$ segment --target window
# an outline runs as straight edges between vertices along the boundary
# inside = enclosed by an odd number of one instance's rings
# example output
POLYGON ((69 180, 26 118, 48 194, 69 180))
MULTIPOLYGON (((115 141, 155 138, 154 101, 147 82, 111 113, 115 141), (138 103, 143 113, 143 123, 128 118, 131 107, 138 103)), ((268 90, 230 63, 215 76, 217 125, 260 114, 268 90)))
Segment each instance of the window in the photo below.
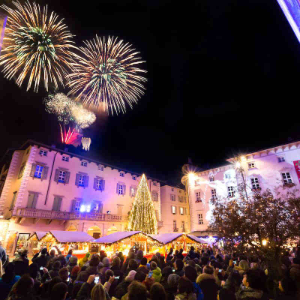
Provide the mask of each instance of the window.
POLYGON ((181 190, 179 190, 179 193, 181 193, 181 190))
POLYGON ((252 189, 256 190, 259 189, 260 189, 259 181, 258 178, 251 178, 251 183, 252 189))
POLYGON ((28 200, 27 204, 27 208, 30 208, 35 209, 36 207, 38 197, 38 193, 34 192, 29 192, 28 200))
POLYGON ((171 206, 171 210, 172 214, 176 214, 176 206, 171 206))
POLYGON ((82 161, 81 164, 81 166, 87 167, 87 162, 86 161, 82 161))
POLYGON ((153 201, 158 201, 158 193, 155 191, 152 192, 152 197, 153 201))
POLYGON ((184 214, 187 215, 187 208, 184 208, 184 214))
POLYGON ((117 194, 120 195, 125 195, 126 191, 126 185, 122 183, 118 183, 117 186, 117 194))
POLYGON ((216 191, 216 189, 212 189, 211 192, 211 199, 214 200, 217 198, 216 191))
POLYGON ((203 214, 198 214, 198 223, 199 225, 203 225, 203 214))
POLYGON ((179 202, 183 202, 183 197, 182 196, 178 196, 178 200, 179 202))
POLYGON ((234 187, 232 186, 228 186, 228 197, 232 198, 233 196, 234 198, 235 194, 234 187))
POLYGON ((231 174, 227 173, 225 175, 225 179, 231 179, 231 174))
POLYGON ((130 189, 130 195, 131 197, 135 197, 137 189, 135 186, 131 186, 130 189))
POLYGON ((171 201, 175 201, 176 199, 175 195, 174 194, 170 194, 170 197, 171 201))
POLYGON ((104 171, 104 166, 102 165, 98 165, 98 170, 103 171, 104 171))
POLYGON ((184 215, 184 211, 183 207, 180 207, 180 215, 184 215))
POLYGON ((136 176, 132 176, 132 179, 135 180, 136 180, 136 176))
POLYGON ((47 151, 45 150, 40 150, 39 153, 41 156, 47 156, 47 151))
POLYGON ((278 161, 279 163, 284 162, 285 162, 285 158, 283 157, 278 157, 278 161))
POLYGON ((44 166, 38 165, 36 165, 36 167, 34 175, 35 178, 41 178, 42 176, 42 174, 44 166))
POLYGON ((209 179, 210 182, 213 182, 214 180, 214 176, 210 176, 209 179))
POLYGON ((105 187, 105 180, 102 179, 104 178, 96 177, 94 180, 94 188, 95 190, 104 191, 105 187))
POLYGON ((84 187, 84 188, 88 187, 89 178, 90 177, 86 175, 81 173, 77 173, 79 174, 76 174, 76 178, 75 185, 79 187, 84 187))
POLYGON ((282 173, 283 182, 284 184, 288 184, 293 183, 292 179, 289 172, 286 172, 282 173))
POLYGON ((79 200, 73 200, 72 207, 72 211, 74 212, 78 212, 80 211, 81 201, 79 200))
POLYGON ((91 208, 91 211, 95 213, 102 213, 103 209, 103 205, 102 202, 98 201, 93 201, 91 208))
POLYGON ((16 190, 13 194, 12 203, 11 201, 10 210, 12 210, 14 208, 17 194, 17 192, 16 190))
POLYGON ((153 186, 157 186, 157 184, 154 180, 153 185, 153 186))
POLYGON ((183 220, 182 223, 181 227, 183 232, 185 232, 185 222, 183 220))
POLYGON ((176 232, 177 231, 177 227, 176 220, 173 220, 173 231, 176 232))
POLYGON ((174 188, 171 188, 171 191, 174 191, 174 188))
POLYGON ((66 172, 61 170, 59 172, 58 182, 65 183, 66 172))
POLYGON ((54 181, 58 183, 62 183, 66 184, 69 183, 70 172, 66 171, 68 170, 62 169, 56 169, 54 179, 54 181))
POLYGON ((120 176, 123 177, 126 175, 122 172, 120 172, 120 176))
POLYGON ((255 163, 253 162, 249 162, 248 165, 248 169, 254 169, 255 167, 255 163))
POLYGON ((62 161, 69 162, 69 157, 67 156, 62 156, 62 161))
POLYGON ((63 198, 59 196, 55 196, 54 199, 52 210, 55 211, 60 211, 61 207, 62 199, 63 198))
POLYGON ((19 173, 18 178, 19 179, 23 177, 23 175, 25 168, 25 164, 24 162, 21 166, 19 173))
POLYGON ((201 202, 202 202, 201 196, 201 192, 196 192, 196 203, 201 202))

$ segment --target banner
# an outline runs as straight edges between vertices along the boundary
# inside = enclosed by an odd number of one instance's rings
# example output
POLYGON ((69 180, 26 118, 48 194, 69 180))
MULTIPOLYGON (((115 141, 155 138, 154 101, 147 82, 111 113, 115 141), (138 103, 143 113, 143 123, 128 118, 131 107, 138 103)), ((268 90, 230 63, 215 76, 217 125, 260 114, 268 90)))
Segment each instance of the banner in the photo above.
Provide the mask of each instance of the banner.
POLYGON ((298 179, 300 183, 300 160, 298 161, 293 161, 294 165, 298 178, 298 179))

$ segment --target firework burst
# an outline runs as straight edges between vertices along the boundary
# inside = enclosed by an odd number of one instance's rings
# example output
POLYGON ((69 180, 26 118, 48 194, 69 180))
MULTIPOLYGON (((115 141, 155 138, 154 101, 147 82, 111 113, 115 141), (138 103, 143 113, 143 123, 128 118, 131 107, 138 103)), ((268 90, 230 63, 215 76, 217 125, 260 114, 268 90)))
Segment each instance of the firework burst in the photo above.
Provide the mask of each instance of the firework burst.
POLYGON ((96 36, 93 40, 84 42, 85 46, 79 48, 80 54, 73 63, 72 73, 68 75, 70 91, 70 93, 87 106, 94 109, 104 109, 112 114, 121 112, 125 113, 127 104, 132 107, 144 93, 145 88, 143 84, 147 79, 139 74, 147 72, 136 65, 143 63, 137 52, 133 49, 129 43, 125 43, 117 38, 111 36, 107 39, 96 36))
POLYGON ((27 91, 33 86, 36 93, 39 87, 40 81, 43 80, 45 88, 48 91, 50 83, 57 89, 60 83, 64 87, 64 81, 67 74, 68 74, 67 67, 73 57, 72 48, 76 48, 72 40, 73 36, 63 22, 63 19, 59 20, 58 16, 52 11, 49 15, 47 6, 41 8, 37 3, 32 4, 28 1, 23 5, 16 1, 12 1, 16 9, 12 9, 4 5, 1 6, 8 14, 7 26, 5 32, 4 43, 2 53, 0 59, 0 65, 4 66, 3 70, 5 77, 9 79, 16 78, 16 82, 20 87, 25 79, 28 78, 27 91))

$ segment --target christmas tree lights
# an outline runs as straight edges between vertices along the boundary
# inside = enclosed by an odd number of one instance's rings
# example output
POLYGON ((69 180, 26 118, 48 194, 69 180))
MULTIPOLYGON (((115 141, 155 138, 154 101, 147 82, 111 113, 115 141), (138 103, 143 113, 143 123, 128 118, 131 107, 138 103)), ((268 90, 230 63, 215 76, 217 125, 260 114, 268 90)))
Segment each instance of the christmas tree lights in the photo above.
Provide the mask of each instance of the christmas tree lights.
POLYGON ((141 231, 148 234, 157 234, 157 222, 154 205, 152 200, 150 191, 148 185, 146 176, 143 174, 138 186, 137 192, 134 200, 132 210, 129 218, 128 229, 130 231, 141 231))

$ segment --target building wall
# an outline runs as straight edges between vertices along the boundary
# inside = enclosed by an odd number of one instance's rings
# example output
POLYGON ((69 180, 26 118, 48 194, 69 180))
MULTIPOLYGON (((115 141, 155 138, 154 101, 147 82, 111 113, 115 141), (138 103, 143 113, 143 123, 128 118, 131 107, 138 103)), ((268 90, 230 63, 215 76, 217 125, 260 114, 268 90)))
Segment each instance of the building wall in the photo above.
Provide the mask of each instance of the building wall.
POLYGON ((285 193, 288 191, 296 191, 300 189, 299 180, 294 165, 294 161, 300 160, 300 143, 293 143, 291 144, 282 146, 246 155, 240 157, 240 165, 236 169, 235 159, 228 160, 232 163, 225 166, 189 175, 188 185, 189 193, 189 199, 191 215, 191 231, 206 231, 212 215, 213 207, 211 203, 212 194, 211 191, 215 188, 217 198, 228 198, 228 187, 233 187, 235 191, 235 196, 238 197, 237 186, 245 181, 248 196, 252 196, 254 192, 251 179, 257 178, 262 193, 268 189, 274 193, 278 192, 285 193), (293 187, 289 187, 283 186, 283 179, 282 174, 284 172, 290 174, 292 182, 296 185, 293 187), (203 214, 203 224, 199 224, 199 214, 203 214), (201 201, 197 201, 197 192, 200 192, 201 197, 201 201), (250 163, 254 163, 254 168, 249 168, 250 163), (213 181, 210 180, 211 177, 215 177, 213 181), (285 161, 279 161, 283 157, 285 161))
POLYGON ((159 231, 159 233, 169 233, 174 232, 174 228, 173 221, 176 221, 176 225, 178 229, 178 232, 185 232, 189 232, 190 228, 190 224, 189 209, 187 202, 179 202, 179 197, 182 197, 183 201, 186 201, 185 191, 176 187, 168 186, 170 185, 166 185, 161 187, 161 205, 162 215, 163 227, 159 231), (174 215, 172 211, 172 206, 176 206, 176 212, 174 215), (175 195, 175 201, 171 201, 171 195, 175 195), (180 208, 183 208, 183 215, 180 214, 180 208), (182 229, 182 221, 185 225, 184 231, 182 229))

